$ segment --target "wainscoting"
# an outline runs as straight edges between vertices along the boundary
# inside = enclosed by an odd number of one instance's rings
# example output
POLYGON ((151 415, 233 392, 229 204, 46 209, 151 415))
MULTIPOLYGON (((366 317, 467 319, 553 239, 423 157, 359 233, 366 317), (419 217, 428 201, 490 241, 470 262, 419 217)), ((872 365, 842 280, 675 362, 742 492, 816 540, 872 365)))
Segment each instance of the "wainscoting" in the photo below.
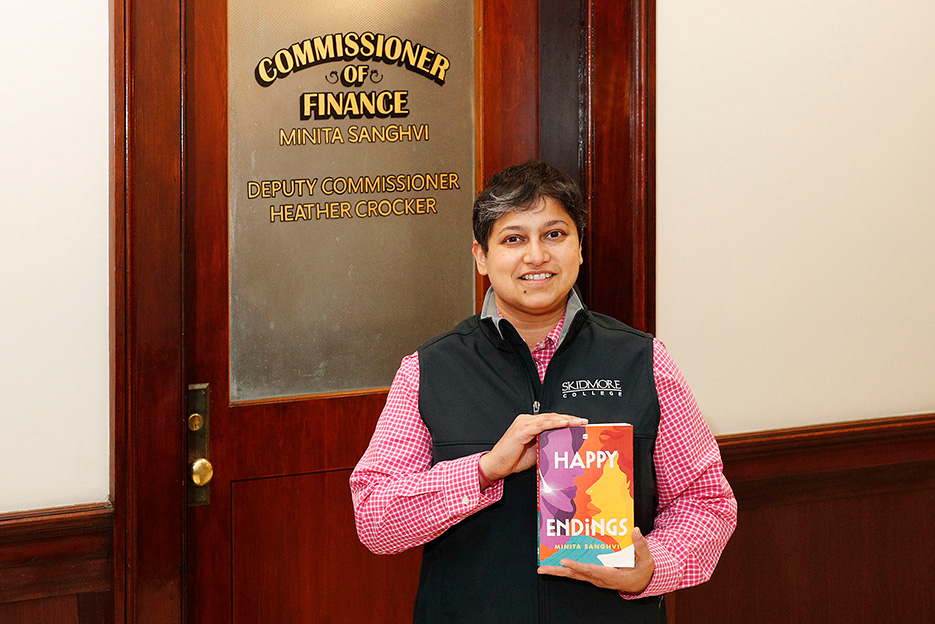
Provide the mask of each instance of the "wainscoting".
POLYGON ((931 624, 935 617, 935 415, 843 423, 797 429, 720 437, 719 441, 727 475, 738 499, 738 526, 710 582, 676 593, 669 599, 670 624, 735 623, 773 624, 890 622, 931 624))
POLYGON ((0 622, 7 624, 108 624, 113 623, 113 510, 109 504, 104 503, 0 515, 0 622))
MULTIPOLYGON (((935 414, 728 436, 719 439, 726 471, 739 501, 739 525, 710 583, 669 595, 670 624, 734 623, 738 624, 891 622, 931 624, 935 617, 935 414)), ((109 503, 0 515, 0 621, 4 624, 112 624, 114 620, 113 546, 114 514, 109 503)))

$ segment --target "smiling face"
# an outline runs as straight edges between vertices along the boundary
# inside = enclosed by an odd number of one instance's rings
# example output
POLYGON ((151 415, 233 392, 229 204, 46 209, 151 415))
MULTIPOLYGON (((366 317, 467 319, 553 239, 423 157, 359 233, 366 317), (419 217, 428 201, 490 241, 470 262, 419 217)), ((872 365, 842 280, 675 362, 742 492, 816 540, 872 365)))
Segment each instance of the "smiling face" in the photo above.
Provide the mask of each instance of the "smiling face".
POLYGON ((574 285, 583 259, 581 245, 575 223, 556 199, 546 196, 539 199, 532 208, 519 212, 511 212, 499 218, 492 227, 486 254, 475 240, 473 250, 478 272, 489 277, 500 313, 508 319, 530 321, 560 315, 564 310, 569 293, 574 285))

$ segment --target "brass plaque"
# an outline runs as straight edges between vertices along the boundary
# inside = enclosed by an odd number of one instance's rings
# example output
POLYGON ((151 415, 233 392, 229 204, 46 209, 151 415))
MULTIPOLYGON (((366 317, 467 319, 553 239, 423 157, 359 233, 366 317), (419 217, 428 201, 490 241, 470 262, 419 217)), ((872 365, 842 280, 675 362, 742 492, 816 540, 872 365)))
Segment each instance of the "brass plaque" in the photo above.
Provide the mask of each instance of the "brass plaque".
POLYGON ((389 385, 401 358, 425 340, 450 328, 473 311, 474 274, 471 254, 470 214, 475 185, 474 4, 469 2, 297 2, 293 0, 229 0, 229 82, 230 320, 231 400, 241 401, 383 387, 389 385))

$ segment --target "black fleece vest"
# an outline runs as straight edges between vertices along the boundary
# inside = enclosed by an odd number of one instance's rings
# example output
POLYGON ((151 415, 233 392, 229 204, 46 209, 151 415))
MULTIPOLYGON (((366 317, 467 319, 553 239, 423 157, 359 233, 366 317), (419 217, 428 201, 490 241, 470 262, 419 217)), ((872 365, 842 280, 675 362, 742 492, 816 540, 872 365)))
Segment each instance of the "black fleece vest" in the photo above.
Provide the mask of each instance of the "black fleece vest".
MULTIPOLYGON (((577 313, 550 365, 542 384, 527 346, 509 322, 501 319, 499 332, 491 319, 470 318, 420 348, 420 411, 433 440, 433 461, 437 463, 491 449, 519 413, 555 411, 588 418, 591 423, 628 422, 634 426, 634 472, 636 525, 645 533, 652 531, 656 500, 653 454, 660 413, 654 381, 652 338, 608 317, 582 310, 577 313), (605 379, 620 387, 618 392, 586 389, 605 379)), ((570 579, 537 575, 537 486, 534 468, 506 478, 502 500, 464 519, 424 547, 420 583, 414 618, 416 624, 651 623, 665 622, 665 610, 661 597, 626 601, 615 592, 570 579)))

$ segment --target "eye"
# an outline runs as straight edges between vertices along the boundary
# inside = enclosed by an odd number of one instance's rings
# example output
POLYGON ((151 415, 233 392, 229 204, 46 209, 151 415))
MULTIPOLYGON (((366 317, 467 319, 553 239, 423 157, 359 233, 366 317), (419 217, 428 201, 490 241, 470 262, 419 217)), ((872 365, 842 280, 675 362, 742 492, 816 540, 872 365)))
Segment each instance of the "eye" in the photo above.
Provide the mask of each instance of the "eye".
POLYGON ((522 239, 520 236, 516 235, 510 235, 505 238, 502 242, 504 244, 511 244, 520 242, 522 239))
POLYGON ((552 230, 546 233, 545 238, 550 239, 559 239, 567 235, 565 231, 561 230, 552 230))

